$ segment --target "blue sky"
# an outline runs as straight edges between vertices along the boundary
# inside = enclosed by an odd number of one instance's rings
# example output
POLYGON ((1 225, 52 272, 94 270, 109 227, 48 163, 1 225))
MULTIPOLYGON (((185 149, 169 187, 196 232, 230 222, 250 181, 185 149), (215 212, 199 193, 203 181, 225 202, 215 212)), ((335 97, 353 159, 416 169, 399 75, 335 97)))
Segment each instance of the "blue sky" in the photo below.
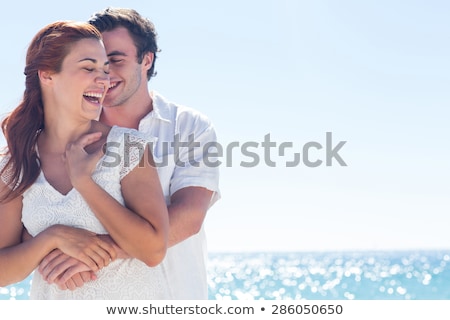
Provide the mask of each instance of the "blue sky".
POLYGON ((4 45, 0 55, 0 110, 3 114, 15 107, 23 91, 23 68, 26 48, 33 35, 46 24, 61 19, 86 20, 92 13, 109 5, 135 8, 156 23, 161 50, 156 67, 158 74, 148 85, 172 100, 195 108, 207 114, 215 124, 221 145, 226 149, 233 142, 241 146, 249 141, 258 145, 250 150, 260 156, 260 164, 247 169, 238 164, 253 160, 236 148, 222 159, 221 174, 222 199, 210 210, 206 222, 210 251, 288 251, 426 249, 450 248, 448 232, 450 208, 450 126, 450 24, 448 17, 450 6, 446 1, 235 1, 218 2, 204 1, 97 1, 58 2, 43 0, 39 2, 14 1, 6 5, 0 27, 4 45), (340 166, 337 162, 312 168, 302 163, 294 167, 285 167, 297 152, 303 154, 303 145, 318 142, 325 148, 309 152, 310 161, 325 160, 326 132, 332 132, 333 145, 346 141, 338 153, 348 166, 340 166), (274 168, 265 164, 262 143, 267 134, 277 147, 270 148, 270 159, 277 164, 274 168), (293 143, 284 156, 278 155, 278 147, 284 142, 293 143))

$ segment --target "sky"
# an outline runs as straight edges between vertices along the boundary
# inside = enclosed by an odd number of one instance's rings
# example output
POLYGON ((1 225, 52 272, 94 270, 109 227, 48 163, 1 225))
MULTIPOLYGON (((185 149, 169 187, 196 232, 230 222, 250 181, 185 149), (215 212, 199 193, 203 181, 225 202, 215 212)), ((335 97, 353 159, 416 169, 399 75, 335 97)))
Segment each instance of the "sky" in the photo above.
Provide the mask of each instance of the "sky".
POLYGON ((157 91, 170 100, 195 108, 208 116, 214 124, 223 152, 220 168, 221 199, 210 209, 205 222, 209 252, 387 250, 407 250, 450 249, 450 125, 450 23, 448 19, 450 4, 446 1, 352 1, 348 0, 216 1, 83 1, 61 2, 42 0, 38 2, 11 1, 4 5, 0 27, 3 44, 0 54, 0 113, 5 114, 17 105, 23 92, 25 52, 30 40, 40 28, 56 20, 87 20, 91 14, 108 6, 134 8, 155 23, 161 50, 156 61, 157 76, 149 82, 149 88, 157 91))

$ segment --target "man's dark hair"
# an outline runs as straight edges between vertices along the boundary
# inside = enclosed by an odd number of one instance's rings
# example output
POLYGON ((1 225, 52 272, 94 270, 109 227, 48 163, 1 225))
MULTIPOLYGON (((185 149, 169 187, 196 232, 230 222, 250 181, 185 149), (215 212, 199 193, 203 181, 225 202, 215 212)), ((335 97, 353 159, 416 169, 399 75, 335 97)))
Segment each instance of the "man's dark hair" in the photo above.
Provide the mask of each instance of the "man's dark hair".
POLYGON ((137 59, 138 63, 142 63, 145 54, 151 51, 154 55, 152 67, 147 71, 147 78, 149 81, 151 77, 157 75, 153 68, 155 67, 156 53, 160 51, 157 45, 157 35, 154 24, 148 19, 140 15, 136 10, 127 8, 117 8, 109 7, 92 15, 88 22, 96 27, 101 32, 110 31, 118 27, 123 27, 127 29, 135 44, 137 51, 137 59))

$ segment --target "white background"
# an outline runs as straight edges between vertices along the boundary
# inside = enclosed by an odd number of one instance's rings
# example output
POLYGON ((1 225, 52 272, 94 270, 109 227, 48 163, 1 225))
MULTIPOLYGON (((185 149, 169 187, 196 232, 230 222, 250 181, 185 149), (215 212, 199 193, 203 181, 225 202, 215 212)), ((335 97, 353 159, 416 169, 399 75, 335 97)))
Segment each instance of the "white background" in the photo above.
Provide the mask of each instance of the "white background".
MULTIPOLYGON (((158 31, 161 50, 156 66, 158 74, 148 85, 171 100, 196 108, 209 116, 216 127, 220 143, 226 148, 230 142, 259 142, 260 148, 256 150, 261 157, 265 154, 260 144, 268 133, 278 146, 283 142, 293 142, 293 149, 278 158, 276 148, 272 148, 271 159, 277 167, 268 167, 263 160, 255 168, 243 168, 238 163, 252 160, 235 149, 221 167, 221 199, 208 214, 206 224, 210 251, 284 251, 429 249, 450 248, 449 224, 450 128, 448 124, 450 117, 450 23, 448 17, 450 6, 446 1, 253 1, 82 1, 62 2, 42 1, 10 1, 3 6, 0 30, 3 43, 0 53, 0 110, 3 114, 16 106, 23 92, 25 51, 30 40, 41 27, 55 20, 87 20, 91 14, 109 5, 132 7, 154 22, 158 31), (308 142, 315 141, 325 146, 325 132, 333 132, 333 144, 347 141, 339 153, 348 166, 343 167, 334 161, 333 166, 308 167, 303 164, 289 168, 284 165, 308 142)), ((323 149, 310 153, 311 160, 324 159, 323 149)))

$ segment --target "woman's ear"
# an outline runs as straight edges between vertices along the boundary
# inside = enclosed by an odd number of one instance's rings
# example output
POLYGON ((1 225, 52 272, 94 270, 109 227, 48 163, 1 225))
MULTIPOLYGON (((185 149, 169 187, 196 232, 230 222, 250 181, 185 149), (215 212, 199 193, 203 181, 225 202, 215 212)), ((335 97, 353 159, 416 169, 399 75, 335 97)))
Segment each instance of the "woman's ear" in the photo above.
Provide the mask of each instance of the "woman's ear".
POLYGON ((52 77, 50 72, 41 70, 38 70, 38 76, 42 84, 51 84, 52 81, 52 77))

